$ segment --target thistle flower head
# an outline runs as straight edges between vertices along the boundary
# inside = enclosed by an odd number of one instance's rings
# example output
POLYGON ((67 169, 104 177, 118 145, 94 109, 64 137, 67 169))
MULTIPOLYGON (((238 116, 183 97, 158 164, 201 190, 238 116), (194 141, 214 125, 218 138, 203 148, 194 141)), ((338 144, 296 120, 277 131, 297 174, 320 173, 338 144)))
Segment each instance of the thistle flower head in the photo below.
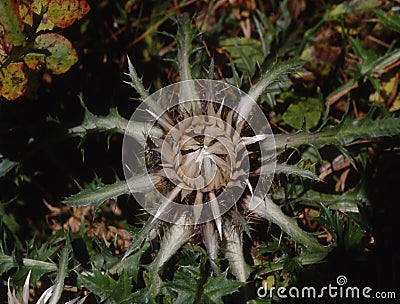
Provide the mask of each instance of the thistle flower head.
MULTIPOLYGON (((273 140, 272 134, 265 116, 252 99, 239 89, 219 81, 204 80, 182 82, 169 86, 148 97, 133 114, 131 121, 143 121, 148 123, 147 146, 137 149, 126 137, 123 147, 123 159, 126 177, 141 173, 161 177, 160 181, 154 185, 151 195, 135 194, 135 185, 131 185, 131 189, 139 203, 157 218, 174 224, 184 216, 186 225, 199 225, 213 220, 220 239, 222 239, 222 215, 242 209, 240 204, 244 196, 251 194, 265 195, 272 181, 275 157, 274 151, 263 151, 258 142, 262 140, 273 140), (150 135, 155 128, 162 130, 162 135, 157 137, 150 135), (136 162, 144 154, 145 162, 136 162)), ((202 228, 204 235, 209 234, 213 231, 210 227, 202 228)))

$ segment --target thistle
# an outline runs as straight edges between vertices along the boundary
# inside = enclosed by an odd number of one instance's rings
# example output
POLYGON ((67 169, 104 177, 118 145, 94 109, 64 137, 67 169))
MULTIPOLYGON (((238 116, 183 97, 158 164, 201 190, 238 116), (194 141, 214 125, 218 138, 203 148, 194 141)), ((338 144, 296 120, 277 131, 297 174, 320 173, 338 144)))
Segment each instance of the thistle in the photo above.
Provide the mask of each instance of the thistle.
MULTIPOLYGON (((180 47, 181 58, 179 65, 182 82, 166 87, 150 96, 144 88, 130 60, 128 60, 132 87, 142 96, 143 103, 136 109, 125 130, 133 130, 141 123, 144 127, 143 138, 135 138, 143 145, 138 147, 132 139, 132 132, 125 132, 123 147, 123 162, 124 172, 131 192, 144 209, 153 215, 148 222, 140 240, 150 240, 158 234, 152 233, 164 228, 164 238, 156 258, 150 266, 151 278, 146 298, 153 298, 158 294, 162 285, 161 274, 166 263, 187 241, 200 242, 205 246, 212 265, 216 265, 220 251, 228 261, 233 275, 241 282, 246 282, 250 273, 250 267, 245 261, 243 251, 243 233, 250 230, 250 225, 254 218, 261 217, 279 225, 283 230, 312 251, 321 253, 320 258, 326 255, 328 249, 319 244, 314 237, 302 230, 273 203, 267 196, 274 174, 276 164, 274 139, 267 120, 255 101, 266 88, 300 67, 299 63, 292 61, 275 64, 247 94, 235 87, 220 81, 187 79, 191 75, 188 60, 190 54, 181 55, 190 51, 190 37, 186 37, 190 31, 183 30, 191 20, 183 18, 180 22, 180 35, 185 44, 180 47), (137 180, 146 181, 149 187, 145 193, 138 188, 137 180)), ((123 266, 140 245, 135 240, 118 267, 123 266)), ((218 266, 213 268, 218 273, 218 266)))
MULTIPOLYGON (((181 81, 149 95, 131 62, 128 58, 130 85, 138 92, 142 101, 129 121, 121 117, 114 111, 104 118, 98 118, 86 109, 83 124, 69 130, 70 135, 84 136, 90 131, 110 130, 124 134, 122 153, 123 167, 126 180, 103 186, 91 191, 85 190, 65 200, 69 206, 79 206, 91 204, 98 208, 106 199, 132 193, 137 202, 151 215, 136 235, 121 261, 109 269, 110 273, 120 273, 135 268, 137 273, 141 256, 151 247, 152 241, 161 235, 160 247, 152 262, 144 267, 146 287, 132 297, 137 301, 153 302, 160 293, 164 283, 162 278, 167 262, 188 242, 202 245, 206 249, 214 274, 220 274, 219 257, 223 255, 230 265, 230 271, 238 281, 244 282, 248 280, 251 270, 244 257, 243 235, 251 230, 255 219, 264 219, 279 226, 296 244, 296 248, 301 264, 315 263, 325 258, 332 246, 324 246, 311 234, 300 228, 295 219, 285 214, 278 205, 273 202, 273 193, 269 190, 274 174, 291 174, 314 180, 319 180, 313 172, 294 165, 277 162, 277 158, 286 148, 295 149, 306 143, 317 149, 326 145, 342 146, 361 137, 368 139, 399 134, 400 128, 398 119, 387 118, 380 121, 373 120, 369 117, 344 123, 334 127, 325 125, 315 133, 301 131, 295 134, 281 134, 273 136, 266 117, 256 102, 265 91, 287 79, 288 75, 297 72, 302 66, 298 61, 289 60, 272 64, 249 89, 248 94, 222 81, 192 79, 189 58, 193 51, 192 42, 195 36, 189 17, 183 14, 178 20, 178 31, 177 35, 178 57, 177 64, 181 81)), ((280 265, 273 265, 272 270, 281 269, 280 265)), ((211 63, 209 75, 213 75, 211 63)), ((342 207, 331 206, 338 210, 342 207)))

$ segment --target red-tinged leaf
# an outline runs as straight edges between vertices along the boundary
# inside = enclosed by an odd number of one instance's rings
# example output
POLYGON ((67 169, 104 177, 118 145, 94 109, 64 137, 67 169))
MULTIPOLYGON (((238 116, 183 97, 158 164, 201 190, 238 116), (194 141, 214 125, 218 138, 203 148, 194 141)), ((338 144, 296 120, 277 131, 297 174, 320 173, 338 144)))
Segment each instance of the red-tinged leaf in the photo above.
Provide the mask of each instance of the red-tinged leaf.
POLYGON ((14 100, 24 95, 27 86, 28 80, 23 69, 24 67, 23 62, 18 62, 14 63, 10 63, 7 67, 1 69, 0 74, 0 94, 8 100, 14 100))
POLYGON ((22 21, 23 22, 31 26, 33 25, 33 12, 31 7, 25 3, 21 3, 19 6, 19 14, 22 21))
POLYGON ((15 46, 18 46, 23 44, 25 40, 25 37, 22 32, 22 23, 19 17, 18 7, 15 1, 9 0, 0 0, 0 31, 4 31, 4 38, 5 42, 15 46))
POLYGON ((77 62, 78 58, 76 51, 68 39, 61 35, 54 33, 47 33, 38 36, 35 40, 34 47, 39 50, 47 50, 51 55, 47 55, 35 53, 30 53, 25 56, 24 60, 28 67, 33 70, 37 70, 44 67, 53 74, 61 74, 66 72, 77 62))
POLYGON ((70 26, 77 20, 82 18, 90 11, 90 7, 88 3, 84 0, 50 0, 48 10, 49 19, 58 27, 65 28, 70 26))
POLYGON ((50 0, 34 0, 29 5, 25 3, 21 3, 19 6, 19 13, 21 18, 23 22, 31 26, 33 25, 33 18, 34 14, 41 15, 41 21, 39 25, 36 30, 36 32, 51 30, 54 28, 54 24, 49 19, 47 13, 43 13, 48 10, 47 9, 50 0))

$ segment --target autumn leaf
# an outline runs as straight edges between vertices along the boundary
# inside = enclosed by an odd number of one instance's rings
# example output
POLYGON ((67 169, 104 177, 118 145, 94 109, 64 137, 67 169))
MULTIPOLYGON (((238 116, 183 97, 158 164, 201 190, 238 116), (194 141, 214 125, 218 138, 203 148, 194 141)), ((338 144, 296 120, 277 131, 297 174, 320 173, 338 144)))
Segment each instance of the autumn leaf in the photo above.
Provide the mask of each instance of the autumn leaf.
POLYGON ((48 14, 49 18, 55 25, 59 27, 64 28, 71 26, 74 22, 82 18, 90 11, 90 7, 88 3, 84 0, 50 0, 48 8, 48 14))
POLYGON ((47 50, 51 55, 46 55, 42 53, 30 53, 25 56, 24 60, 28 67, 33 70, 38 70, 44 67, 53 74, 61 74, 66 72, 77 62, 78 58, 76 51, 69 40, 63 36, 55 33, 47 33, 38 36, 35 40, 34 47, 38 50, 47 50))
POLYGON ((40 23, 38 27, 36 28, 36 32, 44 31, 49 30, 53 30, 54 24, 49 18, 47 13, 43 13, 48 10, 47 9, 50 0, 34 0, 31 4, 21 3, 19 6, 19 13, 21 18, 23 22, 31 26, 33 25, 33 19, 34 14, 41 16, 40 23))
POLYGON ((14 100, 24 95, 27 86, 28 80, 23 69, 24 65, 22 61, 17 63, 11 63, 4 68, 0 69, 0 94, 8 100, 14 100))
POLYGON ((16 6, 15 1, 7 0, 2 0, 0 3, 0 28, 4 33, 5 42, 15 46, 23 45, 25 38, 22 32, 22 23, 19 17, 18 11, 18 7, 16 6))

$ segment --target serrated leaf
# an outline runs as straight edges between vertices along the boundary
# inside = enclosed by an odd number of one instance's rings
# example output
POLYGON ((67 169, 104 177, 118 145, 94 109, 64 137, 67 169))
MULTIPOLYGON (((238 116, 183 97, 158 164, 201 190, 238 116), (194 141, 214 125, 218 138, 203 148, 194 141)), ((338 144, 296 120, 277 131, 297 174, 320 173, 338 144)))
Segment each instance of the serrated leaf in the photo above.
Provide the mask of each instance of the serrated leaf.
POLYGON ((276 164, 275 173, 280 174, 278 173, 282 173, 288 175, 294 175, 299 176, 313 180, 319 180, 319 177, 313 172, 309 170, 300 167, 296 165, 280 164, 276 164))
MULTIPOLYGON (((320 131, 315 133, 301 132, 294 134, 281 134, 275 135, 275 147, 277 152, 281 152, 288 148, 295 148, 301 145, 306 144, 312 145, 316 148, 320 148, 329 145, 345 145, 352 142, 357 139, 373 139, 385 136, 391 136, 400 135, 400 119, 393 117, 389 117, 378 120, 373 120, 369 115, 361 119, 347 119, 342 124, 335 126, 327 126, 320 131)), ((264 146, 267 150, 271 149, 271 143, 264 141, 264 146)))
POLYGON ((71 42, 68 39, 61 35, 56 33, 45 33, 36 37, 34 45, 34 48, 41 51, 48 51, 50 55, 45 55, 41 53, 30 53, 24 56, 24 60, 28 67, 33 70, 37 70, 40 68, 44 67, 53 74, 61 74, 67 72, 78 60, 77 52, 72 46, 71 42))
MULTIPOLYGON (((24 258, 22 261, 23 265, 28 268, 33 270, 37 270, 42 272, 42 274, 44 273, 57 271, 57 265, 53 263, 24 258)), ((7 271, 12 268, 18 266, 18 265, 15 261, 15 259, 11 256, 0 253, 0 274, 2 274, 2 272, 7 271)))
MULTIPOLYGON (((361 189, 355 189, 339 195, 337 194, 331 194, 323 193, 312 190, 307 190, 309 191, 298 193, 300 194, 295 193, 287 198, 292 203, 299 203, 302 205, 318 208, 320 207, 321 203, 325 206, 333 210, 339 210, 343 212, 352 212, 356 213, 360 210, 358 209, 359 204, 368 204, 369 202, 368 198, 361 187, 361 189)), ((272 195, 274 199, 285 199, 284 193, 276 192, 272 195)))
POLYGON ((296 104, 291 104, 283 115, 283 119, 285 123, 298 130, 302 128, 304 123, 305 130, 309 130, 317 126, 319 121, 321 117, 322 105, 319 99, 313 98, 309 98, 305 101, 301 101, 296 104))
POLYGON ((122 272, 117 282, 107 274, 100 273, 102 272, 97 269, 93 269, 93 274, 89 275, 83 275, 78 273, 78 277, 82 282, 85 287, 94 294, 100 297, 101 302, 106 301, 105 303, 114 304, 118 304, 123 302, 130 298, 132 294, 131 290, 132 286, 131 278, 128 277, 125 272, 122 272))
POLYGON ((8 100, 14 100, 24 95, 28 84, 28 80, 24 71, 24 64, 21 62, 14 62, 9 64, 4 68, 0 69, 0 94, 8 100))
POLYGON ((165 284, 163 288, 163 293, 166 293, 165 289, 174 291, 178 295, 176 299, 174 299, 174 304, 181 304, 192 303, 195 298, 196 300, 197 291, 198 293, 200 275, 200 271, 199 267, 191 266, 181 266, 175 274, 173 280, 165 284))
POLYGON ((252 86, 248 93, 249 96, 255 101, 257 101, 264 91, 269 90, 273 85, 286 86, 288 83, 288 75, 297 71, 299 71, 303 64, 300 60, 289 59, 291 60, 282 61, 273 63, 268 69, 264 71, 260 79, 256 84, 252 86))
POLYGON ((88 3, 84 0, 50 0, 48 7, 48 14, 49 18, 55 25, 59 27, 64 28, 71 26, 75 21, 79 20, 85 16, 90 11, 90 7, 88 3))
POLYGON ((226 271, 219 276, 215 278, 211 275, 203 287, 206 303, 215 304, 223 304, 222 297, 233 293, 239 290, 243 283, 235 280, 228 280, 226 271))
POLYGON ((126 194, 130 193, 129 185, 133 185, 131 188, 138 192, 145 192, 153 189, 154 185, 159 179, 158 177, 149 177, 145 174, 131 177, 128 181, 117 181, 116 183, 107 185, 100 186, 95 189, 86 189, 64 200, 63 203, 64 203, 70 206, 81 206, 94 205, 97 209, 106 199, 114 198, 126 194))

